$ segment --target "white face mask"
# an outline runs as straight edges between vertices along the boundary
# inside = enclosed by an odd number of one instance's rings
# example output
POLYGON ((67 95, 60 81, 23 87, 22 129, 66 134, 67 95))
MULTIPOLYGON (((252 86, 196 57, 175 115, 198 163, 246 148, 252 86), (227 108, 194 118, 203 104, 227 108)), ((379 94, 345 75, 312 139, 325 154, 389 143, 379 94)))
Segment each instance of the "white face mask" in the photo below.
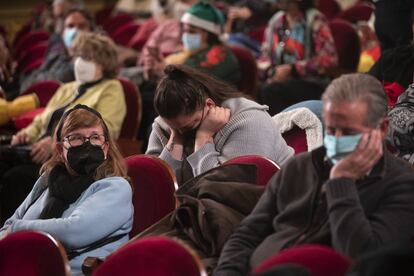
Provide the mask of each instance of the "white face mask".
POLYGON ((91 82, 95 80, 96 70, 97 70, 96 65, 93 61, 87 61, 80 57, 76 57, 74 64, 74 70, 76 82, 77 81, 82 83, 86 83, 91 82))

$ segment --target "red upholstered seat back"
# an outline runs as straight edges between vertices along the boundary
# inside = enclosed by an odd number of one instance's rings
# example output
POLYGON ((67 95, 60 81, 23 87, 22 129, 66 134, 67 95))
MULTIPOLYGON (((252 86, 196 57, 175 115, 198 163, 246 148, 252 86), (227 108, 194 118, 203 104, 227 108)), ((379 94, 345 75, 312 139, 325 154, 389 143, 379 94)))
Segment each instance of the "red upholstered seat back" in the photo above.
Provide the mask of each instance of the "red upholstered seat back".
POLYGON ((17 60, 23 52, 28 46, 38 44, 36 43, 44 42, 48 40, 50 35, 48 32, 44 31, 30 31, 22 36, 21 38, 14 47, 14 56, 17 60))
MULTIPOLYGON (((33 62, 37 60, 41 60, 43 61, 45 55, 48 47, 48 45, 47 40, 43 42, 37 43, 27 48, 26 50, 22 51, 21 55, 18 61, 18 63, 17 72, 26 73, 35 69, 38 69, 33 67, 33 62)), ((39 66, 39 68, 41 64, 40 62, 39 66)))
POLYGON ((93 274, 95 276, 106 276, 119 275, 128 276, 130 275, 139 276, 198 276, 202 275, 203 268, 194 253, 178 241, 165 237, 148 237, 130 243, 120 249, 106 259, 96 270, 93 274))
POLYGON ((356 72, 359 61, 361 49, 360 42, 358 34, 356 30, 351 23, 341 19, 334 19, 328 24, 332 32, 334 40, 338 55, 338 68, 344 73, 356 72))
POLYGON ((258 98, 257 97, 258 70, 256 62, 252 54, 248 50, 234 46, 229 47, 233 53, 238 59, 241 73, 241 79, 238 86, 239 90, 250 96, 254 99, 258 98))
POLYGON ((115 31, 122 26, 128 23, 133 21, 134 19, 131 15, 127 14, 118 14, 114 16, 112 16, 106 19, 102 26, 105 31, 111 36, 114 31, 115 31))
POLYGON ((316 0, 315 3, 315 7, 325 15, 327 19, 331 19, 337 16, 341 9, 338 3, 334 0, 316 0))
POLYGON ((136 23, 130 22, 124 25, 123 25, 114 31, 111 35, 112 39, 118 44, 126 47, 131 39, 139 29, 140 25, 136 23))
POLYGON ((31 276, 51 276, 49 275, 60 276, 69 275, 69 268, 67 259, 63 247, 54 239, 48 234, 40 232, 24 231, 10 234, 0 241, 0 275, 31 276))
POLYGON ((283 133, 282 132, 282 136, 285 140, 287 144, 295 150, 295 154, 308 151, 308 149, 306 137, 306 131, 296 126, 293 127, 293 128, 283 133))
POLYGON ((153 224, 175 209, 175 200, 174 195, 175 189, 174 184, 175 180, 171 170, 165 161, 153 156, 147 155, 135 155, 127 158, 126 161, 128 168, 128 174, 131 178, 133 189, 134 221, 133 228, 130 233, 130 237, 132 237, 153 224))
POLYGON ((40 107, 45 107, 56 91, 60 86, 61 84, 60 82, 52 80, 47 80, 49 81, 42 81, 35 83, 25 90, 22 94, 23 95, 34 93, 38 96, 40 107))
POLYGON ((17 117, 13 119, 16 129, 19 130, 24 128, 28 126, 32 122, 35 117, 43 112, 45 108, 41 107, 42 108, 38 108, 31 111, 26 112, 17 117))
POLYGON ((256 184, 261 186, 265 186, 273 175, 281 168, 275 162, 265 157, 257 155, 246 155, 242 156, 236 157, 225 162, 225 164, 252 164, 256 165, 257 169, 257 180, 256 184))
POLYGON ((269 258, 260 264, 258 267, 254 268, 254 272, 257 273, 265 271, 273 267, 284 264, 294 264, 303 266, 309 270, 311 276, 344 276, 351 265, 351 260, 336 252, 331 248, 319 245, 303 245, 284 250, 269 258))
POLYGON ((119 138, 124 138, 135 139, 141 122, 142 112, 142 102, 141 95, 137 87, 127 79, 123 78, 118 78, 122 86, 124 94, 127 110, 125 118, 122 125, 119 138))
POLYGON ((359 21, 368 21, 370 18, 375 9, 373 5, 369 3, 365 2, 359 2, 338 14, 337 17, 343 19, 352 23, 356 23, 359 21))

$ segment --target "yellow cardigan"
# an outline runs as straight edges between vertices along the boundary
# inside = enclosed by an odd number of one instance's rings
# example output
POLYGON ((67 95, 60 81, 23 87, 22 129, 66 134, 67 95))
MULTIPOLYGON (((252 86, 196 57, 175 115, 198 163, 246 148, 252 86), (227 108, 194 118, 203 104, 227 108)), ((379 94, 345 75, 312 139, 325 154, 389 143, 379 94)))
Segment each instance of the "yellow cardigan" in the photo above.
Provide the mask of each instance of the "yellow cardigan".
POLYGON ((44 111, 34 118, 33 122, 23 130, 29 135, 31 144, 32 143, 39 139, 46 131, 47 126, 54 111, 70 103, 71 102, 67 109, 71 108, 77 104, 83 104, 95 109, 101 114, 108 127, 111 136, 116 139, 119 135, 120 131, 126 112, 126 104, 122 87, 118 80, 105 80, 90 88, 80 97, 76 101, 72 102, 73 100, 76 96, 76 92, 79 85, 76 81, 65 84, 60 87, 49 101, 44 111))

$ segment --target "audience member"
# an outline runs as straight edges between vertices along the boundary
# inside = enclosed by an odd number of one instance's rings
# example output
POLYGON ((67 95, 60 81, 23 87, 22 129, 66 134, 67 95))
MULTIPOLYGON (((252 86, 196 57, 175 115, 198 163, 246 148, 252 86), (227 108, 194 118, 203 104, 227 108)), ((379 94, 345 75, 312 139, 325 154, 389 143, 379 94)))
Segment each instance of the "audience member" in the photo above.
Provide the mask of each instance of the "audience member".
POLYGON ((147 154, 155 155, 166 161, 177 173, 179 182, 182 183, 189 179, 223 163, 227 160, 240 155, 256 154, 265 156, 281 164, 293 155, 293 151, 285 142, 276 126, 267 112, 267 108, 243 97, 244 95, 225 83, 217 80, 204 73, 182 65, 168 65, 165 70, 165 75, 158 84, 154 101, 155 108, 159 115, 155 120, 149 142, 147 154))
POLYGON ((388 124, 387 113, 387 99, 380 82, 366 74, 348 74, 334 80, 327 88, 323 96, 323 115, 326 131, 324 141, 324 146, 311 152, 298 155, 286 163, 281 169, 269 182, 265 192, 252 212, 241 224, 225 245, 214 275, 246 275, 250 269, 282 249, 305 243, 313 243, 331 246, 339 252, 353 258, 386 245, 409 242, 414 232, 414 178, 413 169, 408 163, 393 156, 385 150, 383 144, 387 131, 388 124))
MULTIPOLYGON (((388 97, 390 107, 394 107, 395 104, 398 98, 408 87, 412 83, 412 79, 414 74, 414 45, 412 40, 408 40, 403 44, 389 49, 383 52, 378 60, 369 71, 369 74, 373 75, 382 82, 388 97)), ((414 16, 412 21, 406 23, 414 30, 414 16)))
POLYGON ((389 111, 388 115, 390 119, 390 126, 388 136, 389 141, 396 151, 396 155, 406 160, 411 164, 414 164, 414 120, 413 122, 414 114, 414 82, 406 91, 399 96, 397 101, 395 107, 389 111))
POLYGON ((410 23, 412 19, 412 12, 414 8, 414 2, 410 0, 373 0, 376 6, 375 13, 375 30, 381 45, 381 50, 383 51, 395 48, 396 47, 409 44, 413 39, 413 34, 410 23))
POLYGON ((275 11, 275 6, 271 0, 239 0, 228 8, 227 19, 225 26, 225 32, 228 33, 227 44, 233 45, 245 48, 250 50, 254 56, 259 56, 261 53, 261 41, 254 40, 249 33, 256 31, 263 26, 265 26, 275 11))
POLYGON ((6 41, 4 37, 0 35, 0 97, 7 98, 7 93, 6 93, 13 82, 12 67, 10 52, 6 44, 6 41))
POLYGON ((73 44, 75 82, 71 82, 60 87, 49 101, 43 113, 37 116, 31 124, 14 135, 11 142, 11 146, 1 147, 0 152, 0 204, 1 218, 3 219, 9 216, 23 200, 33 185, 34 181, 37 177, 40 165, 50 158, 52 151, 52 135, 55 126, 61 117, 64 111, 78 104, 84 104, 100 112, 107 125, 112 137, 118 138, 121 126, 126 113, 126 106, 121 84, 115 78, 118 72, 116 47, 112 40, 102 35, 84 32, 76 37, 73 44))
POLYGON ((63 32, 64 27, 64 23, 67 12, 73 9, 82 9, 84 8, 83 1, 81 0, 54 0, 52 4, 53 28, 53 32, 60 34, 63 32))
POLYGON ((0 237, 10 233, 25 230, 34 230, 47 232, 62 242, 66 249, 70 261, 71 271, 74 275, 79 275, 83 261, 88 256, 105 257, 129 240, 128 233, 132 228, 133 212, 131 187, 126 180, 126 167, 108 128, 102 116, 96 111, 84 105, 77 105, 64 114, 57 127, 53 141, 54 147, 52 158, 44 164, 41 170, 41 174, 32 191, 12 216, 0 230, 0 237))
POLYGON ((224 15, 205 0, 202 0, 192 6, 181 18, 182 28, 182 41, 184 49, 179 53, 168 56, 165 60, 160 56, 151 56, 145 61, 146 67, 152 69, 146 73, 149 74, 162 75, 162 71, 166 64, 185 64, 233 84, 237 85, 240 79, 240 73, 237 59, 229 49, 219 40, 223 30, 224 15))
POLYGON ((205 0, 201 0, 190 8, 181 18, 182 28, 182 34, 181 38, 184 49, 181 52, 167 56, 165 60, 160 51, 149 55, 144 55, 144 77, 148 80, 139 86, 143 97, 144 111, 140 133, 142 134, 141 139, 147 140, 149 131, 147 131, 154 119, 157 115, 152 106, 155 88, 163 72, 165 65, 172 64, 185 64, 232 84, 237 85, 240 79, 240 70, 237 58, 234 55, 220 40, 223 24, 223 15, 205 0))
POLYGON ((279 2, 280 11, 275 14, 270 21, 266 33, 266 40, 264 46, 264 53, 270 60, 271 68, 268 80, 269 84, 265 86, 261 89, 260 101, 265 104, 269 105, 270 114, 273 115, 281 111, 288 106, 303 100, 318 100, 323 92, 325 86, 329 81, 327 74, 329 70, 337 64, 337 53, 332 35, 325 17, 318 10, 314 9, 312 0, 284 0, 279 2))
POLYGON ((40 68, 26 75, 20 76, 20 91, 24 91, 31 85, 36 82, 44 80, 57 80, 66 83, 74 80, 72 57, 69 50, 72 45, 75 38, 80 32, 88 32, 92 31, 94 26, 92 16, 84 10, 78 9, 72 9, 67 14, 64 21, 64 30, 60 33, 51 34, 48 44, 48 48, 44 62, 40 68))

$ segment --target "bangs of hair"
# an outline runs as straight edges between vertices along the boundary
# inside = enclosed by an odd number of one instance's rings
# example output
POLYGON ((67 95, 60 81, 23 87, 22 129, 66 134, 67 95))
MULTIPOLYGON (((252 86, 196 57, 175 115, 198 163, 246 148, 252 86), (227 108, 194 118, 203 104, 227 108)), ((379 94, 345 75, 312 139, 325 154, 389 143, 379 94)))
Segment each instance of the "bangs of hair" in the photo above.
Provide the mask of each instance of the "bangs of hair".
POLYGON ((67 133, 69 133, 77 129, 82 128, 95 127, 93 126, 101 125, 103 129, 104 133, 104 134, 107 138, 108 134, 107 131, 101 119, 94 114, 84 109, 79 109, 73 111, 69 114, 65 120, 64 124, 62 127, 61 139, 67 135, 67 133))
POLYGON ((170 118, 180 115, 187 115, 193 113, 196 109, 202 105, 204 99, 204 95, 207 95, 206 88, 200 83, 191 81, 187 78, 183 78, 180 82, 168 78, 164 78, 159 83, 157 89, 157 95, 154 99, 154 105, 156 110, 161 117, 170 118))

